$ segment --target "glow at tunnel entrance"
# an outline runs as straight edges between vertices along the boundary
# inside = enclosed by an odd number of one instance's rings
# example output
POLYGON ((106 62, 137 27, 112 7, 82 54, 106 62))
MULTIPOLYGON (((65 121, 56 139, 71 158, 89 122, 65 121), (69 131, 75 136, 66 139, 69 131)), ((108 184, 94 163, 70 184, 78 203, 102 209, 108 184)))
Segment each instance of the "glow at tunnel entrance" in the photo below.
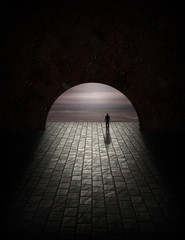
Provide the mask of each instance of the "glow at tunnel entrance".
POLYGON ((47 119, 48 122, 83 122, 99 122, 104 121, 105 114, 109 113, 112 121, 118 121, 129 122, 138 121, 138 117, 136 112, 132 104, 126 96, 119 91, 114 88, 104 84, 96 83, 84 83, 71 88, 62 94, 57 99, 52 106, 49 112, 47 119))

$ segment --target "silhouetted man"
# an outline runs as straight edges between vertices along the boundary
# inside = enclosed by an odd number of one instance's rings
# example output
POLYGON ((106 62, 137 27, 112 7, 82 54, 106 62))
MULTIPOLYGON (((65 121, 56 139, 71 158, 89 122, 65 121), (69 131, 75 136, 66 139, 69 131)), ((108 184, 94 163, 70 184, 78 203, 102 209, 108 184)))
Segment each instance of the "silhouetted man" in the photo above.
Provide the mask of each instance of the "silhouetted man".
POLYGON ((106 126, 107 130, 109 128, 110 116, 109 117, 108 112, 106 116, 105 115, 106 126))

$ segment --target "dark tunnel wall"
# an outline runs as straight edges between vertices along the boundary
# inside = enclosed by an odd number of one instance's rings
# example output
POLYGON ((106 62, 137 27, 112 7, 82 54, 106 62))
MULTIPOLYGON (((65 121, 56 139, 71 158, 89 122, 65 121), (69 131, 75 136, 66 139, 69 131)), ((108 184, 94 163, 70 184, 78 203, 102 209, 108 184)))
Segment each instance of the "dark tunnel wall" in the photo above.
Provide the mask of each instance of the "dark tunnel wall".
POLYGON ((58 96, 71 87, 83 83, 92 82, 103 83, 114 87, 127 96, 134 106, 137 112, 142 130, 155 130, 172 131, 185 130, 185 104, 184 57, 185 53, 184 44, 184 31, 182 5, 158 4, 148 1, 111 1, 73 1, 46 1, 40 5, 36 4, 32 1, 27 1, 23 4, 8 5, 6 2, 1 9, 1 86, 0 94, 1 98, 1 130, 44 130, 46 118, 50 108, 58 96))

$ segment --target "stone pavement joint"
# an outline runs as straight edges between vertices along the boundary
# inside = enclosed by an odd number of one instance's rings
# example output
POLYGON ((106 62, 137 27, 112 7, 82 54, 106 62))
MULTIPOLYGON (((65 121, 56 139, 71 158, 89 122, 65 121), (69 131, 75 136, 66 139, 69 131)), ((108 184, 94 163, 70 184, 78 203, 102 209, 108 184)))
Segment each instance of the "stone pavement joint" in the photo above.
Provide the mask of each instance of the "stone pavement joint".
POLYGON ((24 238, 45 239, 123 239, 148 239, 168 236, 178 231, 181 227, 179 213, 181 206, 171 193, 164 178, 160 173, 140 133, 138 123, 111 122, 109 133, 105 128, 104 123, 83 123, 47 123, 47 128, 43 136, 31 162, 28 166, 20 184, 12 199, 10 207, 4 220, 4 231, 24 238))

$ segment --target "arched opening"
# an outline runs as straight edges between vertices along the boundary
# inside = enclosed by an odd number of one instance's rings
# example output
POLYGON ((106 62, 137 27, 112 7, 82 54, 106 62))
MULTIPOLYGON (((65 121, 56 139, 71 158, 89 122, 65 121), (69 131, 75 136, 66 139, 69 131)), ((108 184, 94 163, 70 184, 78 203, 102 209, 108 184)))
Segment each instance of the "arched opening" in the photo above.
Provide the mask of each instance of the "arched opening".
POLYGON ((99 83, 82 83, 84 84, 77 85, 69 89, 60 95, 56 100, 51 107, 47 117, 47 122, 100 122, 104 121, 105 114, 109 113, 111 117, 111 121, 120 122, 138 122, 138 116, 135 109, 133 105, 128 98, 116 89, 108 85, 99 83))

